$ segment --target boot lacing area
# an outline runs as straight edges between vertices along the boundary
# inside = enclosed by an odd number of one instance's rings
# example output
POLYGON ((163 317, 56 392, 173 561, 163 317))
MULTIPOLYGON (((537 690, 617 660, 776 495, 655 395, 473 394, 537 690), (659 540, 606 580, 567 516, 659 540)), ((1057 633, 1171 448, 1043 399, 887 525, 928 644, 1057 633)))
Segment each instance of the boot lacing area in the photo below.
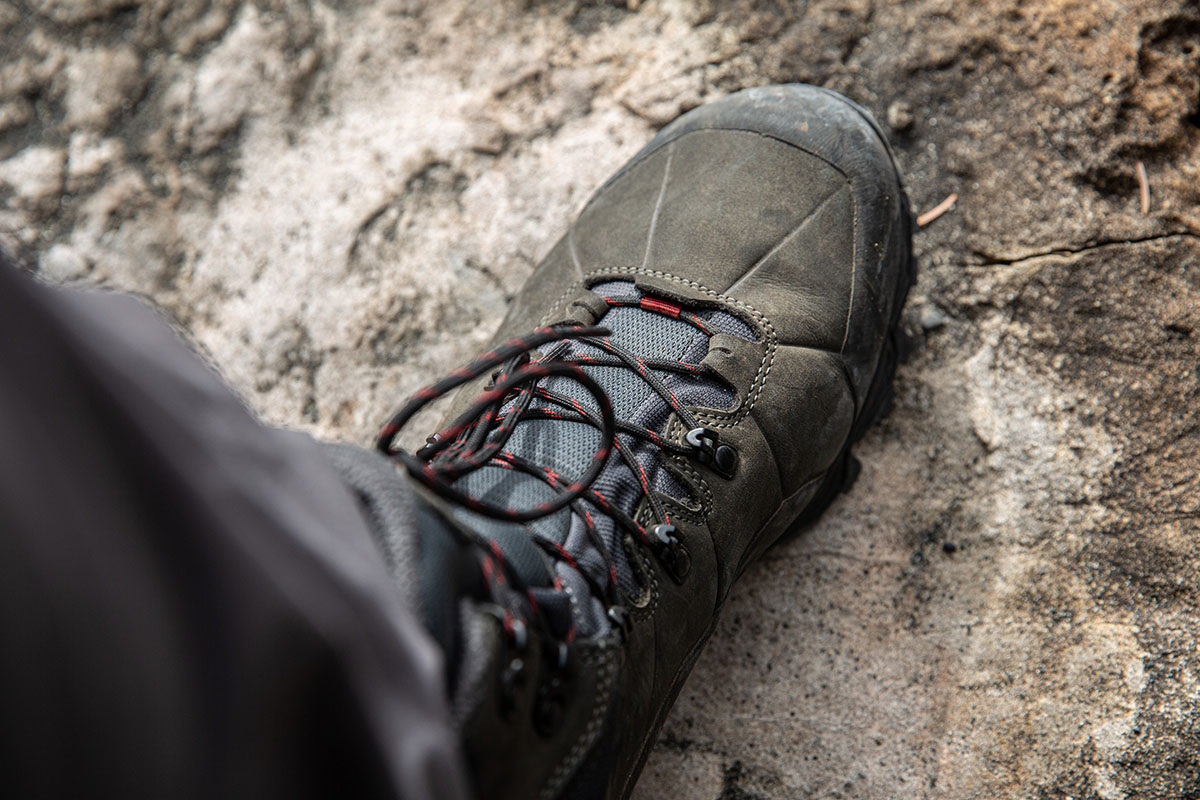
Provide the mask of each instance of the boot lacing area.
MULTIPOLYGON (((682 582, 689 572, 690 558, 660 497, 653 490, 643 463, 632 453, 635 442, 698 461, 724 477, 731 477, 737 462, 736 451, 719 441, 716 432, 702 426, 656 371, 696 377, 707 372, 707 367, 665 358, 643 358, 614 342, 608 327, 565 324, 536 329, 529 334, 509 340, 433 384, 416 392, 380 431, 376 448, 405 468, 413 478, 448 503, 495 520, 522 524, 568 508, 582 522, 588 541, 607 567, 603 579, 577 564, 577 558, 560 543, 531 533, 530 538, 550 559, 565 562, 585 578, 589 591, 604 604, 612 635, 623 641, 630 627, 629 598, 619 584, 616 564, 608 545, 597 531, 593 510, 610 518, 617 527, 650 550, 675 581, 682 582), (538 420, 588 424, 600 432, 599 443, 582 473, 575 479, 512 451, 508 443, 521 423, 538 420), (682 441, 671 440, 640 424, 617 417, 607 391, 583 367, 628 368, 675 413, 687 432, 682 441), (413 454, 397 444, 399 433, 429 403, 493 370, 489 384, 467 409, 413 454), (463 478, 489 465, 533 477, 553 491, 551 499, 522 508, 493 504, 459 488, 463 478), (592 486, 611 458, 620 458, 637 480, 653 524, 644 525, 592 486), (559 377, 579 385, 591 404, 562 391, 562 381, 547 381, 559 377), (589 352, 573 352, 572 341, 590 346, 589 352)), ((524 653, 531 627, 541 632, 548 657, 565 667, 568 645, 579 634, 574 620, 555 626, 498 542, 464 524, 454 530, 478 550, 481 574, 511 646, 524 653)), ((610 308, 629 306, 684 322, 709 338, 715 333, 706 320, 670 302, 642 296, 604 298, 610 308)), ((561 579, 555 576, 553 588, 563 591, 561 579)), ((507 672, 520 671, 519 659, 507 672)))

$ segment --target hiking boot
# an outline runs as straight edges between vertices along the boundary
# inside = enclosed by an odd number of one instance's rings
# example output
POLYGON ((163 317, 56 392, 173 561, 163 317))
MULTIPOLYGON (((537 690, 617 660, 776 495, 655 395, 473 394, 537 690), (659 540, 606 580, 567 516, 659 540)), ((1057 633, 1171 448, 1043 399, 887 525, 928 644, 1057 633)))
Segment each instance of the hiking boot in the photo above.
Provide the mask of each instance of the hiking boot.
POLYGON ((669 125, 600 189, 516 297, 489 353, 415 396, 382 432, 379 447, 405 465, 439 510, 439 525, 452 533, 425 549, 428 624, 450 656, 452 700, 478 793, 487 798, 626 798, 736 579, 763 550, 818 514, 853 478, 851 446, 882 412, 896 365, 899 315, 915 273, 910 250, 911 219, 899 176, 880 128, 861 107, 832 92, 808 85, 748 89, 694 110, 669 125), (447 425, 414 455, 395 446, 396 433, 424 404, 461 386, 447 425))

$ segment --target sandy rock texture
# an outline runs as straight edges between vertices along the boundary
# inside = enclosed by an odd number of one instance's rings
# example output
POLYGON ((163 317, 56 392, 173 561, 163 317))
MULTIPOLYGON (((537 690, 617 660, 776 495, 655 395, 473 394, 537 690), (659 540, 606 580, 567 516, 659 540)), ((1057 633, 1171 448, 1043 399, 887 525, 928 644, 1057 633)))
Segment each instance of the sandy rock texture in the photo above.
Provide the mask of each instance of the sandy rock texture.
POLYGON ((743 87, 795 79, 845 91, 888 123, 918 211, 956 191, 959 203, 915 238, 922 272, 906 317, 914 350, 898 376, 893 412, 857 449, 864 468, 855 488, 803 537, 773 549, 738 588, 715 638, 680 697, 636 792, 636 798, 1009 798, 1126 800, 1200 796, 1200 11, 1191 0, 911 0, 548 2, 229 0, 11 0, 0 3, 0 245, 49 279, 105 284, 149 295, 170 313, 266 420, 360 443, 405 395, 474 352, 501 317, 506 303, 594 188, 678 112, 743 87), (1140 210, 1137 162, 1148 174, 1149 213, 1140 210))

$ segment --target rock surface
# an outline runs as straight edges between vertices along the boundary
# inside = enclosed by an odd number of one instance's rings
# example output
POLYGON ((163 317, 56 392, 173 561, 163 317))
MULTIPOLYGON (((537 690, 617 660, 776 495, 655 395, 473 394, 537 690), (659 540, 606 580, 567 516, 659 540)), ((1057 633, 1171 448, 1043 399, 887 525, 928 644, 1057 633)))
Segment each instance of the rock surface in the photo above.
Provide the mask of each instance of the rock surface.
POLYGON ((1200 14, 1189 0, 1057 0, 1053 3, 847 0, 648 0, 644 3, 386 0, 328 5, 300 0, 36 0, 0 3, 0 246, 54 280, 101 283, 143 293, 167 309, 267 421, 361 443, 404 395, 477 350, 532 267, 599 183, 677 113, 742 87, 780 81, 814 82, 848 93, 888 123, 918 211, 957 191, 958 205, 916 236, 922 271, 908 317, 915 351, 898 376, 894 411, 857 449, 864 466, 856 487, 804 536, 771 550, 736 590, 715 638, 681 695, 637 790, 637 798, 1178 798, 1200 794, 1200 14), (1149 174, 1150 213, 1139 209, 1138 161, 1149 174))

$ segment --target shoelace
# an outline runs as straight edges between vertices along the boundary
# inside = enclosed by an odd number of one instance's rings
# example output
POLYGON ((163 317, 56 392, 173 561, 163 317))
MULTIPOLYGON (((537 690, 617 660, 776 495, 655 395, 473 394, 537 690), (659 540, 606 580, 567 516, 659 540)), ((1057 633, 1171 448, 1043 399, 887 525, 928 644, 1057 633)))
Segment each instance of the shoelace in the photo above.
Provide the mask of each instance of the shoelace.
MULTIPOLYGON (((651 488, 647 473, 620 435, 651 444, 663 451, 695 459, 728 477, 736 466, 736 452, 696 419, 654 371, 698 375, 705 370, 697 365, 655 358, 642 358, 611 341, 609 329, 599 326, 561 325, 537 329, 525 336, 511 339, 417 393, 381 429, 377 449, 402 464, 415 479, 445 500, 492 519, 523 524, 569 507, 584 524, 586 535, 607 566, 607 579, 602 585, 559 543, 531 533, 532 540, 553 559, 565 562, 581 574, 596 597, 603 598, 615 630, 626 633, 630 622, 611 553, 598 533, 588 503, 653 551, 674 579, 683 581, 691 562, 664 505, 651 488), (583 473, 574 481, 505 448, 517 427, 524 420, 555 420, 592 425, 601 432, 601 442, 583 473), (583 367, 631 368, 669 407, 688 430, 683 442, 670 441, 651 429, 616 417, 608 393, 583 367), (554 490, 553 498, 528 508, 501 507, 478 499, 454 485, 463 477, 486 466, 515 470, 536 478, 554 490), (426 446, 412 454, 396 444, 399 432, 429 403, 496 368, 490 384, 462 414, 427 440, 426 446), (592 487, 614 451, 632 471, 657 523, 648 529, 592 487), (568 394, 542 386, 552 377, 566 378, 580 385, 595 402, 595 409, 568 394), (593 347, 599 354, 569 352, 572 340, 593 347), (551 344, 545 354, 533 360, 532 352, 551 344)), ((575 627, 554 638, 532 592, 495 541, 467 528, 463 533, 482 551, 481 570, 502 608, 501 620, 510 638, 523 650, 530 613, 544 634, 565 643, 574 639, 575 627), (511 595, 524 596, 525 602, 511 603, 511 595)), ((609 307, 634 306, 684 322, 710 337, 715 333, 702 318, 674 304, 648 297, 606 297, 609 307)))

